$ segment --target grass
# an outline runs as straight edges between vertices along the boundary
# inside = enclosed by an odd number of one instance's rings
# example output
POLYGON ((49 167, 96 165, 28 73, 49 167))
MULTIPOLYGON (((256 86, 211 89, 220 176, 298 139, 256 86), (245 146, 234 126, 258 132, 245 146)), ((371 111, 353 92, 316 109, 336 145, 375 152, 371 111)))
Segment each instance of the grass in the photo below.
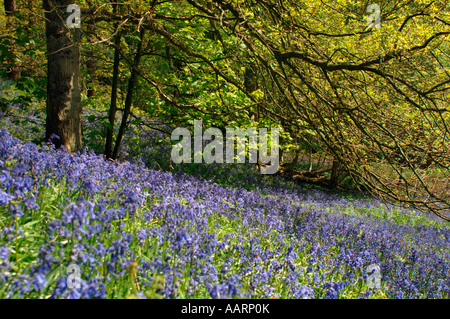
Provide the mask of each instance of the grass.
MULTIPOLYGON (((207 233, 214 234, 218 241, 224 240, 227 235, 234 235, 223 251, 212 256, 217 269, 221 269, 230 258, 235 260, 228 271, 232 272, 240 268, 249 268, 249 273, 241 279, 240 289, 244 291, 253 291, 253 296, 257 298, 260 293, 266 293, 267 286, 274 287, 270 293, 271 298, 289 298, 289 287, 284 283, 288 272, 282 270, 260 287, 252 287, 251 276, 252 272, 268 271, 271 263, 277 262, 281 264, 285 262, 284 256, 290 243, 286 240, 284 248, 275 245, 278 234, 274 230, 262 236, 260 235, 267 230, 263 228, 257 230, 246 225, 242 217, 232 218, 219 214, 208 216, 207 233), (232 248, 239 245, 242 238, 260 238, 259 244, 262 250, 271 250, 276 252, 271 260, 249 262, 240 260, 240 253, 232 248)), ((11 275, 29 272, 32 267, 39 264, 39 246, 52 242, 57 250, 54 254, 62 256, 60 264, 55 266, 47 276, 47 291, 27 293, 27 298, 49 298, 51 294, 51 287, 55 285, 56 280, 65 275, 66 270, 64 266, 70 261, 71 251, 75 248, 70 240, 56 237, 52 238, 45 235, 50 221, 60 219, 67 198, 75 198, 79 196, 79 192, 70 193, 64 182, 41 188, 39 192, 40 209, 13 221, 15 229, 23 231, 23 236, 18 236, 8 242, 11 249, 10 261, 12 265, 11 275)), ((144 289, 142 283, 138 284, 137 269, 128 266, 127 272, 106 283, 107 298, 136 298, 139 292, 150 298, 161 298, 160 291, 165 284, 164 275, 156 273, 152 274, 153 281, 144 289)), ((328 209, 329 213, 335 212, 360 216, 369 216, 394 221, 400 224, 412 223, 416 225, 423 225, 449 228, 446 224, 434 222, 420 215, 407 219, 399 209, 388 209, 384 204, 377 207, 357 208, 348 205, 343 206, 333 206, 328 209)), ((146 221, 143 215, 148 210, 140 209, 132 219, 128 214, 123 219, 112 221, 108 230, 104 232, 95 241, 100 242, 105 246, 110 246, 120 238, 120 233, 124 232, 136 235, 143 228, 159 228, 164 222, 164 218, 146 221)), ((151 260, 158 256, 164 259, 168 243, 160 244, 157 239, 146 238, 143 242, 138 241, 135 236, 129 247, 135 260, 151 260)), ((178 288, 174 294, 180 298, 210 298, 209 294, 205 286, 189 292, 189 276, 190 266, 186 265, 181 277, 176 279, 178 288)), ((305 253, 311 248, 311 243, 303 242, 303 253, 299 253, 292 264, 304 270, 298 280, 308 284, 314 275, 305 271, 311 265, 309 261, 310 255, 305 253)), ((347 287, 340 294, 340 298, 357 298, 370 290, 364 280, 359 280, 353 286, 347 287)), ((347 269, 341 269, 341 273, 327 273, 319 270, 318 276, 325 275, 329 281, 339 281, 347 269)), ((6 212, 4 207, 1 207, 0 228, 7 227, 11 219, 6 212)), ((104 276, 107 271, 103 265, 88 268, 90 273, 100 277, 104 276)), ((371 298, 386 298, 386 289, 383 288, 372 294, 371 298)), ((325 296, 324 288, 317 285, 314 289, 317 296, 325 296)), ((339 252, 337 248, 328 252, 327 258, 336 258, 339 252)), ((0 295, 5 296, 8 288, 6 284, 0 291, 0 295)), ((159 201, 155 199, 147 204, 151 207, 159 201)), ((91 245, 96 243, 87 240, 87 244, 91 245)), ((355 276, 363 276, 361 271, 355 276)), ((307 207, 314 208, 313 203, 307 207)), ((175 256, 174 263, 179 261, 175 256)))

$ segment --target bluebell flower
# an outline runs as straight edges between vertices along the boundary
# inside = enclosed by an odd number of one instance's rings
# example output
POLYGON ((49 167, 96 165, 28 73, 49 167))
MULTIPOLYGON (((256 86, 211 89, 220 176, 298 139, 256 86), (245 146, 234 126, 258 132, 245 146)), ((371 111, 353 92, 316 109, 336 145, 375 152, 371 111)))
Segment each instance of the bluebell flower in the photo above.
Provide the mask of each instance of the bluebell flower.
POLYGON ((11 194, 6 193, 0 189, 0 205, 4 205, 2 206, 9 204, 9 201, 15 197, 10 195, 11 194))
POLYGON ((80 289, 73 289, 69 290, 69 292, 67 298, 70 299, 80 299, 82 295, 81 291, 81 287, 80 289))
MULTIPOLYGON (((363 266, 374 263, 383 265, 382 281, 388 289, 387 296, 395 298, 401 290, 403 298, 420 298, 420 296, 449 297, 448 242, 450 238, 450 230, 404 225, 370 216, 347 215, 339 212, 350 207, 357 209, 380 205, 376 200, 348 200, 316 190, 300 191, 286 188, 276 179, 271 179, 276 187, 270 188, 255 176, 249 176, 248 180, 254 182, 258 189, 248 191, 242 188, 232 189, 179 173, 167 173, 147 169, 142 163, 118 165, 88 151, 84 154, 71 154, 51 149, 41 150, 32 144, 25 144, 13 138, 1 128, 0 133, 0 175, 1 191, 9 196, 3 208, 8 218, 38 208, 39 188, 52 183, 67 183, 68 192, 78 194, 73 199, 66 194, 60 205, 61 218, 48 221, 48 229, 42 233, 50 239, 42 247, 30 274, 35 287, 38 280, 33 277, 36 273, 47 274, 55 265, 66 261, 78 263, 83 261, 83 277, 86 281, 79 290, 64 290, 64 278, 59 278, 55 286, 48 288, 53 297, 70 298, 103 298, 107 296, 104 284, 126 274, 126 269, 135 254, 133 246, 137 243, 151 243, 151 251, 155 250, 155 255, 148 255, 149 260, 141 260, 138 275, 140 286, 152 282, 152 273, 161 274, 167 282, 165 288, 159 292, 165 297, 177 297, 177 284, 184 275, 188 277, 187 297, 207 289, 209 296, 218 298, 236 296, 259 297, 277 297, 281 293, 271 286, 273 280, 284 279, 288 298, 314 298, 313 284, 325 293, 315 297, 337 298, 345 287, 357 284, 368 277, 363 266), (212 233, 210 221, 223 219, 237 225, 235 233, 224 236, 212 233), (128 212, 129 222, 133 223, 138 209, 146 228, 136 229, 135 233, 127 233, 129 224, 124 219, 128 212), (12 157, 18 164, 12 167, 4 164, 12 157), (249 291, 240 291, 244 282, 250 286, 249 291), (112 242, 108 240, 113 229, 117 231, 112 242), (68 245, 74 248, 72 253, 64 252, 68 245), (265 241, 270 235, 271 241, 270 247, 266 246, 265 241), (299 252, 308 259, 297 259, 299 252), (407 245, 400 240, 409 238, 407 245)), ((6 256, 0 276, 12 289, 8 296, 26 295, 24 280, 4 270, 9 267, 6 256)), ((0 232, 0 237, 9 242, 23 236, 23 230, 7 224, 0 232)), ((219 174, 242 174, 239 170, 223 166, 219 174)), ((217 168, 209 167, 211 173, 217 168)))
POLYGON ((314 298, 314 289, 308 286, 304 285, 300 286, 296 286, 291 290, 292 296, 293 298, 298 299, 310 299, 314 298))
POLYGON ((45 288, 47 284, 46 276, 41 273, 37 273, 34 277, 34 289, 38 291, 39 291, 45 288))
POLYGON ((10 250, 6 247, 1 247, 0 250, 0 260, 4 260, 4 261, 8 260, 10 252, 10 250))

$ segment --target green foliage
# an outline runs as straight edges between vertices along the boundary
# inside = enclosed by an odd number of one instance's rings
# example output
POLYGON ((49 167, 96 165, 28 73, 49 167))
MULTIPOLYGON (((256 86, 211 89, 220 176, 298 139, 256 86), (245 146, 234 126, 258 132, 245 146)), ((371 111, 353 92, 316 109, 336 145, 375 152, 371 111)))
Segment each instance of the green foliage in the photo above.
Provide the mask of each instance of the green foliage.
MULTIPOLYGON (((230 126, 281 126, 281 149, 292 155, 296 150, 302 154, 317 153, 339 161, 344 172, 349 175, 338 186, 351 187, 355 184, 400 202, 410 202, 420 198, 430 198, 429 202, 421 204, 421 208, 448 209, 449 150, 448 143, 450 113, 448 77, 450 64, 447 17, 449 10, 447 1, 380 1, 382 28, 369 29, 367 25, 367 3, 344 0, 332 1, 302 1, 290 0, 282 2, 250 1, 225 2, 221 1, 173 1, 145 2, 133 0, 123 1, 114 15, 113 4, 104 0, 78 2, 85 10, 81 48, 83 103, 85 110, 95 109, 96 113, 85 113, 84 143, 98 152, 103 152, 106 128, 112 128, 106 116, 110 103, 115 36, 120 36, 120 56, 117 109, 114 133, 120 122, 141 30, 147 30, 142 42, 144 54, 138 67, 139 78, 133 92, 132 116, 128 126, 140 127, 135 118, 156 119, 173 127, 189 127, 193 119, 202 119, 205 126, 223 128, 230 126), (87 98, 87 88, 93 89, 95 96, 87 98)), ((0 109, 5 110, 12 103, 29 105, 33 100, 42 102, 45 95, 45 21, 41 19, 42 9, 32 2, 29 7, 20 8, 14 18, 1 15, 0 58, 3 75, 12 65, 18 65, 26 76, 16 84, 19 93, 11 98, 0 94, 0 109)), ((137 136, 130 137, 132 151, 124 149, 121 155, 139 154, 137 136)), ((205 169, 186 166, 188 172, 200 171, 205 169)), ((310 168, 299 162, 298 168, 310 168)), ((160 163, 163 168, 170 167, 168 163, 160 163)), ((129 127, 127 134, 135 131, 129 127)))
POLYGON ((45 86, 45 79, 38 79, 26 77, 23 77, 16 82, 4 83, 5 89, 11 93, 1 94, 0 97, 0 108, 2 111, 6 111, 10 105, 15 105, 30 106, 34 102, 42 102, 46 96, 44 88, 45 86))

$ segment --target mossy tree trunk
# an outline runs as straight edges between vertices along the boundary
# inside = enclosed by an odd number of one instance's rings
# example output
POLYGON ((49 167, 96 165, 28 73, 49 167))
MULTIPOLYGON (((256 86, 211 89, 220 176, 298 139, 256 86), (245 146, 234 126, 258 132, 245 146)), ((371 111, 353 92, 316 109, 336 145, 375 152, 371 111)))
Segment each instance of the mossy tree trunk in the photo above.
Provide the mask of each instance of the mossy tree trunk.
POLYGON ((82 108, 79 82, 80 76, 80 51, 79 44, 81 32, 78 28, 69 29, 66 23, 66 20, 70 13, 66 12, 68 5, 73 4, 74 0, 43 0, 46 20, 47 56, 48 61, 47 80, 47 109, 46 132, 46 139, 52 141, 56 147, 64 146, 68 152, 75 152, 81 145, 81 116, 82 108), (55 138, 55 134, 60 138, 55 138))

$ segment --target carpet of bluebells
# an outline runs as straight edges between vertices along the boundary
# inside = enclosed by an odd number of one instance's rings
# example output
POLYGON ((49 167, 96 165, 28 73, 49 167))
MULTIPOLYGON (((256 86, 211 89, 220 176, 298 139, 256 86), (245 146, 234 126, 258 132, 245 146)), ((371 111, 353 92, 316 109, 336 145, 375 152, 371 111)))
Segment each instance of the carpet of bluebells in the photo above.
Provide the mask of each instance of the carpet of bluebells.
MULTIPOLYGON (((68 154, 49 145, 38 146, 24 138, 33 134, 24 129, 15 131, 10 119, 2 113, 0 132, 0 298, 450 298, 450 226, 429 215, 384 204, 374 199, 331 193, 286 182, 279 178, 262 176, 247 166, 229 165, 207 168, 214 179, 206 179, 183 173, 179 170, 167 171, 151 168, 161 150, 151 147, 137 160, 112 162, 86 148, 83 153, 68 154), (380 267, 379 285, 373 286, 373 274, 367 270, 374 264, 380 267), (235 183, 233 187, 218 184, 217 180, 235 183), (72 280, 79 275, 80 281, 72 280)), ((131 132, 125 145, 125 152, 131 155, 136 148, 131 132)))

